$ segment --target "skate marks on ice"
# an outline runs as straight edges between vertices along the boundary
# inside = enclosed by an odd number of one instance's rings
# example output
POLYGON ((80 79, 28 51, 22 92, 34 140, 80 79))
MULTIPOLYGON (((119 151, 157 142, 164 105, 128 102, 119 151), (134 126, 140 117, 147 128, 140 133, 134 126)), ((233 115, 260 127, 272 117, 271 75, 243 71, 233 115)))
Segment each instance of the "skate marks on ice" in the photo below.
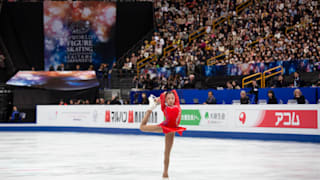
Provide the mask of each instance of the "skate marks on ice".
MULTIPOLYGON (((164 136, 111 135, 76 133, 9 133, 0 133, 0 179, 11 180, 15 179, 20 180, 57 179, 61 180, 84 179, 136 180, 144 179, 153 180, 161 179, 163 164, 164 136)), ((283 142, 208 139, 176 137, 171 156, 169 171, 170 180, 185 180, 230 179, 245 180, 252 179, 256 180, 285 179, 297 180, 304 179, 320 179, 320 144, 283 142)))

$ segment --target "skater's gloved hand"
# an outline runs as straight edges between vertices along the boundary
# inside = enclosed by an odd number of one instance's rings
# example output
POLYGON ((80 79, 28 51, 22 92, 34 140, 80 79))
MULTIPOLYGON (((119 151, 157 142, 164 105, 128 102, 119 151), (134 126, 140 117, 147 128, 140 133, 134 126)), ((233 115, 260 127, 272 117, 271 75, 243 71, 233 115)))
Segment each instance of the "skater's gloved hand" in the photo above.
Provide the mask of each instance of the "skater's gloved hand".
POLYGON ((158 105, 156 97, 154 95, 150 95, 148 99, 149 99, 149 106, 148 110, 152 110, 151 111, 155 109, 157 106, 158 105))

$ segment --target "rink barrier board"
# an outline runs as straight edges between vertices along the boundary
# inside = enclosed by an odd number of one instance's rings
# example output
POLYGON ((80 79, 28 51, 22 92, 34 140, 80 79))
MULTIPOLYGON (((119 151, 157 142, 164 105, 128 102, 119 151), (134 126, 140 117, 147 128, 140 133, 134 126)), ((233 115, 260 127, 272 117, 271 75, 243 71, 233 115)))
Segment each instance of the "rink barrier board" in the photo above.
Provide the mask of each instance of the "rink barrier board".
MULTIPOLYGON (((320 143, 320 135, 314 135, 292 134, 287 134, 265 133, 239 132, 226 132, 204 131, 196 131, 190 130, 184 132, 182 137, 205 138, 231 139, 244 140, 252 140, 275 141, 286 141, 303 142, 320 143)), ((148 133, 142 132, 138 129, 124 128, 105 128, 83 127, 74 127, 52 126, 0 126, 0 132, 57 132, 62 133, 66 132, 71 133, 90 133, 111 134, 134 135, 152 135, 163 136, 163 133, 148 133)))
MULTIPOLYGON (((216 138, 266 140, 293 141, 308 142, 320 142, 320 129, 319 127, 320 105, 191 105, 181 105, 182 109, 182 117, 180 126, 188 128, 183 137, 216 138)), ((68 106, 46 105, 39 105, 37 108, 37 122, 33 124, 0 124, 0 131, 49 132, 73 132, 96 133, 121 134, 144 135, 163 135, 154 133, 143 133, 138 129, 148 106, 144 105, 76 105, 68 106)), ((152 113, 148 124, 159 124, 165 119, 159 106, 152 113)))
MULTIPOLYGON (((181 105, 182 111, 180 126, 185 126, 188 130, 201 131, 216 131, 239 132, 277 133, 298 134, 307 134, 320 135, 320 130, 319 126, 320 122, 320 105, 191 105, 181 105)), ((144 105, 125 105, 121 106, 103 105, 75 105, 71 106, 37 106, 37 126, 56 126, 79 127, 120 128, 128 128, 139 129, 142 120, 148 106, 144 105)), ((164 116, 159 106, 154 110, 150 116, 148 123, 154 125, 159 124, 164 120, 164 116)))

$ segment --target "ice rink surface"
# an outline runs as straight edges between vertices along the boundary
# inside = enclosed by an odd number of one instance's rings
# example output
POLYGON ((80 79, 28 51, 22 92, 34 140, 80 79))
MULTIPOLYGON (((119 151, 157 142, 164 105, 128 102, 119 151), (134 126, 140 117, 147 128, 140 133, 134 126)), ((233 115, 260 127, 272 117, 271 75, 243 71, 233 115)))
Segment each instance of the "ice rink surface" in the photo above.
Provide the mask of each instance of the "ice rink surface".
MULTIPOLYGON (((161 180, 163 161, 164 137, 160 136, 109 135, 103 134, 68 133, 0 133, 0 180, 47 180, 51 179, 68 180, 161 180)), ((320 180, 320 144, 284 142, 255 141, 188 138, 175 138, 169 170, 170 180, 256 180, 320 180)))

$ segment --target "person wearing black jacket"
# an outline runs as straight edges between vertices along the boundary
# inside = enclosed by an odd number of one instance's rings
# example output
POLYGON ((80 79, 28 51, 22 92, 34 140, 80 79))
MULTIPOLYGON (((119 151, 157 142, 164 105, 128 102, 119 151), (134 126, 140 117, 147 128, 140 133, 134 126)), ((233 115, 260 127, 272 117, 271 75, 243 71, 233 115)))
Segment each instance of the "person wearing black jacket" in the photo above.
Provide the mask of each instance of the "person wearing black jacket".
POLYGON ((110 104, 113 105, 121 105, 121 103, 118 99, 118 97, 114 96, 113 96, 111 101, 110 104))
POLYGON ((250 101, 248 96, 247 96, 245 91, 243 89, 240 93, 240 104, 250 104, 250 101))
POLYGON ((142 93, 142 99, 141 104, 149 104, 149 101, 147 96, 146 93, 142 93))
POLYGON ((214 96, 213 97, 213 93, 214 92, 210 91, 208 92, 208 96, 207 100, 202 104, 216 104, 216 100, 214 96))
POLYGON ((296 99, 298 104, 306 104, 305 97, 303 96, 301 91, 299 90, 301 89, 295 89, 294 92, 294 99, 296 99))
POLYGON ((288 84, 284 79, 282 75, 279 75, 277 80, 273 82, 275 83, 274 84, 273 87, 282 88, 283 87, 287 87, 288 85, 288 84))
POLYGON ((258 104, 258 100, 259 86, 256 81, 257 80, 253 80, 252 83, 250 94, 253 94, 254 96, 254 100, 255 104, 258 104))
POLYGON ((57 71, 65 71, 65 68, 63 63, 62 63, 57 67, 57 71))
POLYGON ((274 91, 270 90, 268 92, 268 104, 278 104, 277 98, 275 96, 274 91))
POLYGON ((303 85, 303 81, 300 76, 298 72, 294 72, 294 76, 293 85, 295 87, 302 87, 303 85))

